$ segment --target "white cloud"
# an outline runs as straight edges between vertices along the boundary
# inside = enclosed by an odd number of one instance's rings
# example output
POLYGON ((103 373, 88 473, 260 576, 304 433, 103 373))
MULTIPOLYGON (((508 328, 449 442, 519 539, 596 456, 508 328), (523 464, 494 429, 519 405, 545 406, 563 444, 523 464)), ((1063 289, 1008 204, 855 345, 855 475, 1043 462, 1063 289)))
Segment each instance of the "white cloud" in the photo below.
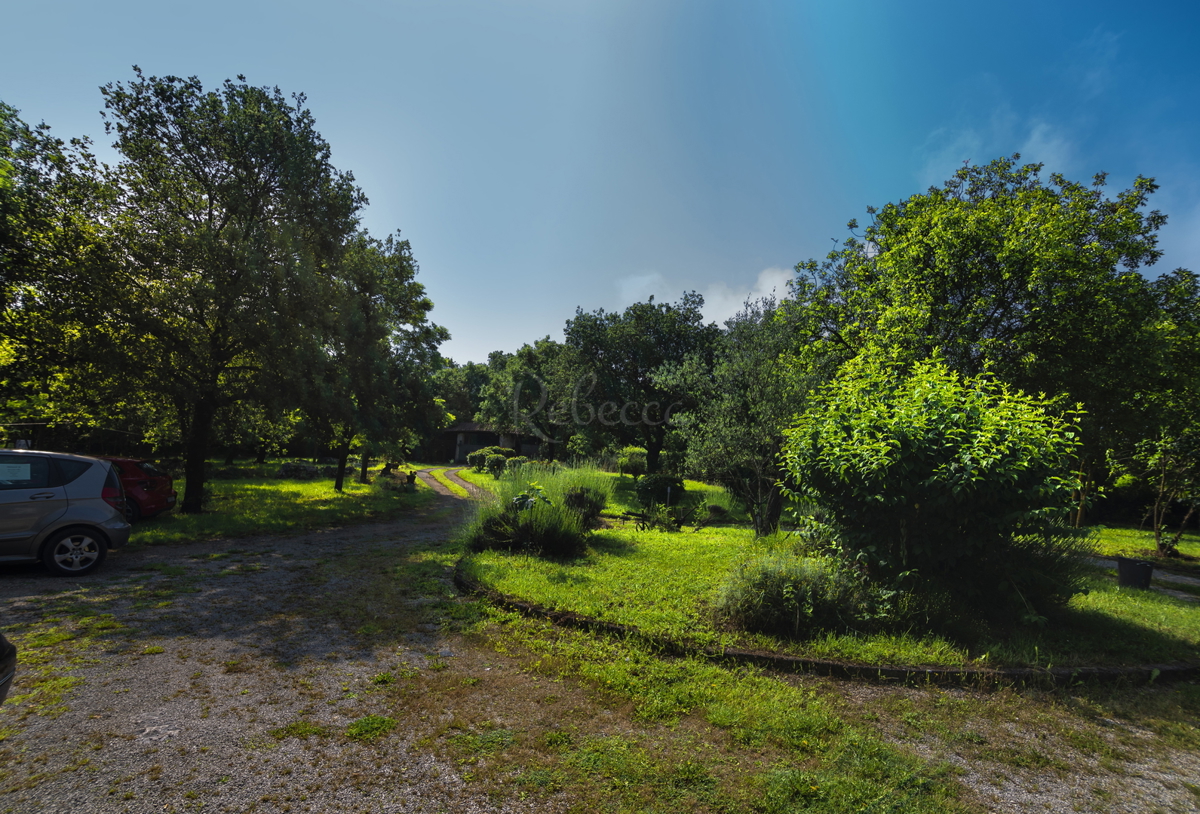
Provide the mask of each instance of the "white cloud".
POLYGON ((977 130, 969 128, 957 130, 939 128, 929 136, 923 149, 924 161, 916 176, 922 191, 932 186, 940 187, 945 181, 953 177, 954 172, 961 168, 965 161, 975 164, 988 161, 997 156, 984 156, 984 138, 977 130))
POLYGON ((1044 178, 1051 172, 1070 173, 1075 165, 1075 145, 1064 128, 1043 119, 1022 119, 1005 106, 1001 106, 992 113, 989 121, 980 127, 940 128, 931 133, 920 152, 922 162, 916 176, 922 190, 932 186, 940 186, 968 161, 972 165, 982 165, 1000 157, 1010 156, 1015 152, 1021 155, 1021 164, 1044 163, 1044 178))
POLYGON ((618 279, 616 283, 618 291, 618 307, 622 309, 636 302, 644 302, 652 295, 658 300, 676 298, 683 289, 675 290, 676 286, 671 286, 663 275, 659 271, 646 274, 630 276, 618 279))
POLYGON ((755 282, 749 288, 736 288, 723 281, 712 284, 701 292, 705 301, 703 312, 706 319, 720 323, 736 314, 748 299, 754 300, 773 295, 777 299, 781 299, 788 294, 787 284, 794 274, 793 270, 771 267, 760 272, 755 282))
POLYGON ((754 301, 771 295, 780 300, 788 295, 787 284, 794 274, 793 270, 776 267, 770 267, 759 272, 755 280, 742 285, 719 281, 700 288, 693 284, 669 279, 659 272, 623 277, 615 281, 618 294, 617 308, 622 309, 636 302, 643 302, 653 295, 657 302, 676 302, 685 291, 698 290, 704 299, 703 313, 705 320, 721 323, 741 310, 747 300, 754 301))
POLYGON ((1072 163, 1073 145, 1060 130, 1043 121, 1035 121, 1032 125, 1029 135, 1018 151, 1022 156, 1022 163, 1041 163, 1045 165, 1043 172, 1044 177, 1053 172, 1066 173, 1072 163))

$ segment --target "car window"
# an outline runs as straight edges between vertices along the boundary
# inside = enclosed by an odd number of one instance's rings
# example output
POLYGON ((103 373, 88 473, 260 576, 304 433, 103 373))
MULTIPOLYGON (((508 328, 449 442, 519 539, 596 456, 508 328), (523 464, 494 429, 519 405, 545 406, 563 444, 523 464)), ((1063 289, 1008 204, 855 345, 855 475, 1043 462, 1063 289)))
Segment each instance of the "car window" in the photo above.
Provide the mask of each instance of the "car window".
POLYGON ((156 467, 155 465, 148 462, 141 462, 139 465, 146 474, 153 477, 162 477, 166 476, 166 473, 156 467))
POLYGON ((62 483, 67 484, 71 483, 83 474, 92 468, 93 463, 85 461, 78 461, 66 459, 59 459, 57 463, 62 476, 62 483))
POLYGON ((54 475, 49 459, 35 456, 21 455, 0 455, 0 490, 32 489, 47 488, 54 484, 54 475))

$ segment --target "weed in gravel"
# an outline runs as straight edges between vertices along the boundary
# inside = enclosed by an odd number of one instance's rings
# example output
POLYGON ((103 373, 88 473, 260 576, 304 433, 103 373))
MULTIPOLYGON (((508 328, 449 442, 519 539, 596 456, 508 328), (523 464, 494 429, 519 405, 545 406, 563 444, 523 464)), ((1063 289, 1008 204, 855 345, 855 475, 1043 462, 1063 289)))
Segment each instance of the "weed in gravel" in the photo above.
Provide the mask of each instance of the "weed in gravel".
POLYGON ((389 733, 397 726, 397 722, 389 717, 377 715, 370 715, 359 719, 350 724, 345 731, 345 736, 353 740, 371 741, 389 733))
POLYGON ((303 739, 311 737, 327 737, 330 733, 328 728, 308 721, 300 720, 288 724, 270 731, 270 735, 277 740, 282 740, 288 738, 298 738, 303 739))

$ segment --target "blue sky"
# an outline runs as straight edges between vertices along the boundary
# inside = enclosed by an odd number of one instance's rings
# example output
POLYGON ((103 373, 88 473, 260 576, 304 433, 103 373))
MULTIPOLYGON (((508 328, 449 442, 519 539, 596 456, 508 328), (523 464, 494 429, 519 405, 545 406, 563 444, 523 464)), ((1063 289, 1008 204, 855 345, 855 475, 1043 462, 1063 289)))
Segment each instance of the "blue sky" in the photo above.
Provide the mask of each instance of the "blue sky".
POLYGON ((867 207, 901 199, 946 179, 965 159, 977 164, 1014 152, 1079 181, 1106 170, 1114 194, 1139 174, 1156 177, 1162 187, 1152 204, 1171 218, 1160 239, 1165 256, 1149 275, 1182 266, 1200 271, 1200 65, 1194 57, 1200 10, 1196 3, 868 1, 790 2, 463 0, 317 3, 248 1, 196 4, 67 1, 6 7, 4 48, 0 50, 0 96, 30 122, 47 121, 59 136, 87 135, 103 146, 100 84, 131 79, 135 62, 151 75, 197 75, 208 87, 241 73, 252 83, 305 94, 338 167, 352 171, 370 199, 363 223, 377 236, 399 229, 411 242, 439 322, 454 336, 442 351, 461 362, 560 332, 577 307, 617 309, 650 295, 673 300, 693 288, 706 296, 708 316, 723 320, 749 295, 781 291, 797 261, 822 256, 867 207))

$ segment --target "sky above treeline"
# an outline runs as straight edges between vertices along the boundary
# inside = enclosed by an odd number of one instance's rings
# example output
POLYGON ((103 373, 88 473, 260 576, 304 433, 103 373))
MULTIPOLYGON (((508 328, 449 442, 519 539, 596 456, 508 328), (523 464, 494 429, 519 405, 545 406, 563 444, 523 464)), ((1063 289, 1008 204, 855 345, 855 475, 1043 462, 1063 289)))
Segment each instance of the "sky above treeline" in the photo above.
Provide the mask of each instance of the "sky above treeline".
POLYGON ((6 6, 0 62, 0 97, 31 123, 46 121, 59 137, 91 136, 102 159, 114 161, 100 118, 100 84, 132 80, 134 63, 148 75, 198 76, 208 89, 242 73, 249 83, 303 93, 339 169, 351 171, 370 200, 362 224, 378 237, 397 231, 410 240, 439 322, 453 334, 442 352, 463 363, 546 336, 557 339, 577 308, 615 310, 649 296, 674 302, 687 289, 704 295, 707 318, 725 320, 748 297, 784 293, 795 263, 822 256, 847 236, 846 221, 941 183, 966 161, 978 165, 1013 152, 1082 183, 1106 171, 1111 195, 1145 174, 1162 185, 1151 205, 1170 216, 1159 237, 1164 259, 1144 272, 1152 277, 1180 266, 1200 271, 1200 11, 1199 3, 878 1, 772 2, 509 0, 216 2, 185 4, 123 0, 63 2, 6 6))

